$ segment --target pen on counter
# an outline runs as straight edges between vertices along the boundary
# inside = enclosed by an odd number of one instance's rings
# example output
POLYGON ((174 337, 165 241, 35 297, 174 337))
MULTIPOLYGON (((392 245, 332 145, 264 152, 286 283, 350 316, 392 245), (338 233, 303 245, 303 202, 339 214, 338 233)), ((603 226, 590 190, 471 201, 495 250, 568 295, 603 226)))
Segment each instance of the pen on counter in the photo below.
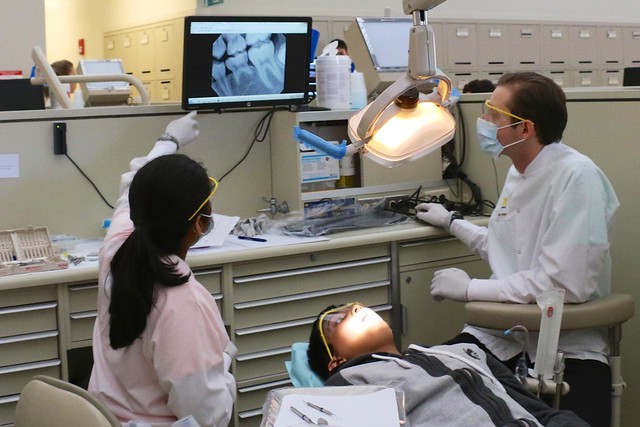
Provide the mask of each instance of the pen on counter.
POLYGON ((333 416, 334 414, 328 410, 320 406, 307 401, 304 401, 305 404, 319 411, 328 415, 333 416))
POLYGON ((252 237, 239 235, 238 238, 238 239, 251 241, 260 242, 267 242, 267 240, 263 238, 252 237))
POLYGON ((310 424, 315 424, 312 419, 294 407, 292 406, 290 406, 290 410, 295 414, 301 418, 306 422, 310 424))

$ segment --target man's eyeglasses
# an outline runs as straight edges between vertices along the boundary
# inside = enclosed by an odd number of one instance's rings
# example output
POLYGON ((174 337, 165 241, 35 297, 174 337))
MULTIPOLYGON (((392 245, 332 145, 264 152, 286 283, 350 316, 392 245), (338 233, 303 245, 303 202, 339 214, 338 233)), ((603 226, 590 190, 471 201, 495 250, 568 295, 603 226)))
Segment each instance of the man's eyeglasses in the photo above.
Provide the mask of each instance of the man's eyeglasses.
POLYGON ((523 118, 501 109, 493 105, 487 99, 482 106, 482 112, 483 116, 488 115, 491 117, 497 118, 495 112, 503 114, 516 119, 520 121, 527 121, 528 119, 523 118))
MULTIPOLYGON (((213 183, 213 188, 210 194, 195 211, 188 219, 188 221, 191 221, 199 212, 210 200, 214 195, 216 192, 218 188, 218 184, 217 180, 209 176, 209 180, 213 183)), ((203 216, 210 217, 205 214, 199 214, 203 216)))
POLYGON ((330 359, 334 359, 326 337, 331 335, 337 326, 339 324, 345 319, 348 314, 355 306, 364 307, 364 305, 358 302, 351 302, 326 311, 320 317, 318 324, 319 330, 322 340, 330 359))

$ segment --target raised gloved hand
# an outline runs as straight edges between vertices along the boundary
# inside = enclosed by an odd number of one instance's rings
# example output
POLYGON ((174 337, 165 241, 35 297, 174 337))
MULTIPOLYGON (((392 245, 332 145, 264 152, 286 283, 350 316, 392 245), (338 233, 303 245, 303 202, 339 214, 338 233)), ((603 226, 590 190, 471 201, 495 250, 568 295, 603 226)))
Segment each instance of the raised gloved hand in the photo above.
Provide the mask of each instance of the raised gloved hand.
POLYGON ((165 132, 169 134, 177 140, 179 147, 182 147, 196 139, 199 134, 199 125, 196 119, 197 111, 193 111, 178 119, 171 121, 167 126, 165 132))
POLYGON ((448 230, 450 225, 452 212, 448 211, 442 204, 436 203, 422 203, 415 206, 416 214, 416 218, 432 225, 442 227, 448 230))
POLYGON ((446 298, 452 300, 465 302, 467 300, 467 292, 469 284, 471 280, 468 274, 463 270, 456 268, 447 268, 435 272, 431 285, 431 295, 434 300, 441 301, 446 298))

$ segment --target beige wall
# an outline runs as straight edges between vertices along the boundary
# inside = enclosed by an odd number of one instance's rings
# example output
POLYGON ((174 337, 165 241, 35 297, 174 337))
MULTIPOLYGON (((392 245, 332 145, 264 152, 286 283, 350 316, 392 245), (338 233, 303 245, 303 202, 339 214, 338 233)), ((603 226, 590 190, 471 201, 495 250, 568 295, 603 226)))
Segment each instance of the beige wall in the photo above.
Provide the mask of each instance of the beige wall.
POLYGON ((0 38, 3 48, 0 57, 0 70, 21 70, 24 76, 28 78, 33 62, 31 56, 32 46, 38 45, 45 49, 44 6, 44 0, 0 0, 0 38))

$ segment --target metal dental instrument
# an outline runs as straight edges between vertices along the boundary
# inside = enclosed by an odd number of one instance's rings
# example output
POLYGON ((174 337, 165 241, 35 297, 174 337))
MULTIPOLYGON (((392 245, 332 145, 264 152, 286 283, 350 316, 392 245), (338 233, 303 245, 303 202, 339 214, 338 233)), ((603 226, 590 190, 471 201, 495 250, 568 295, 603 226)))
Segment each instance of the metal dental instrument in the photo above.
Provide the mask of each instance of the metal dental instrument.
POLYGON ((290 406, 290 410, 295 414, 301 418, 306 422, 310 424, 315 424, 312 419, 294 407, 292 406, 290 406))
POLYGON ((319 411, 328 415, 333 416, 334 414, 328 410, 320 406, 307 401, 304 401, 305 404, 319 411))

